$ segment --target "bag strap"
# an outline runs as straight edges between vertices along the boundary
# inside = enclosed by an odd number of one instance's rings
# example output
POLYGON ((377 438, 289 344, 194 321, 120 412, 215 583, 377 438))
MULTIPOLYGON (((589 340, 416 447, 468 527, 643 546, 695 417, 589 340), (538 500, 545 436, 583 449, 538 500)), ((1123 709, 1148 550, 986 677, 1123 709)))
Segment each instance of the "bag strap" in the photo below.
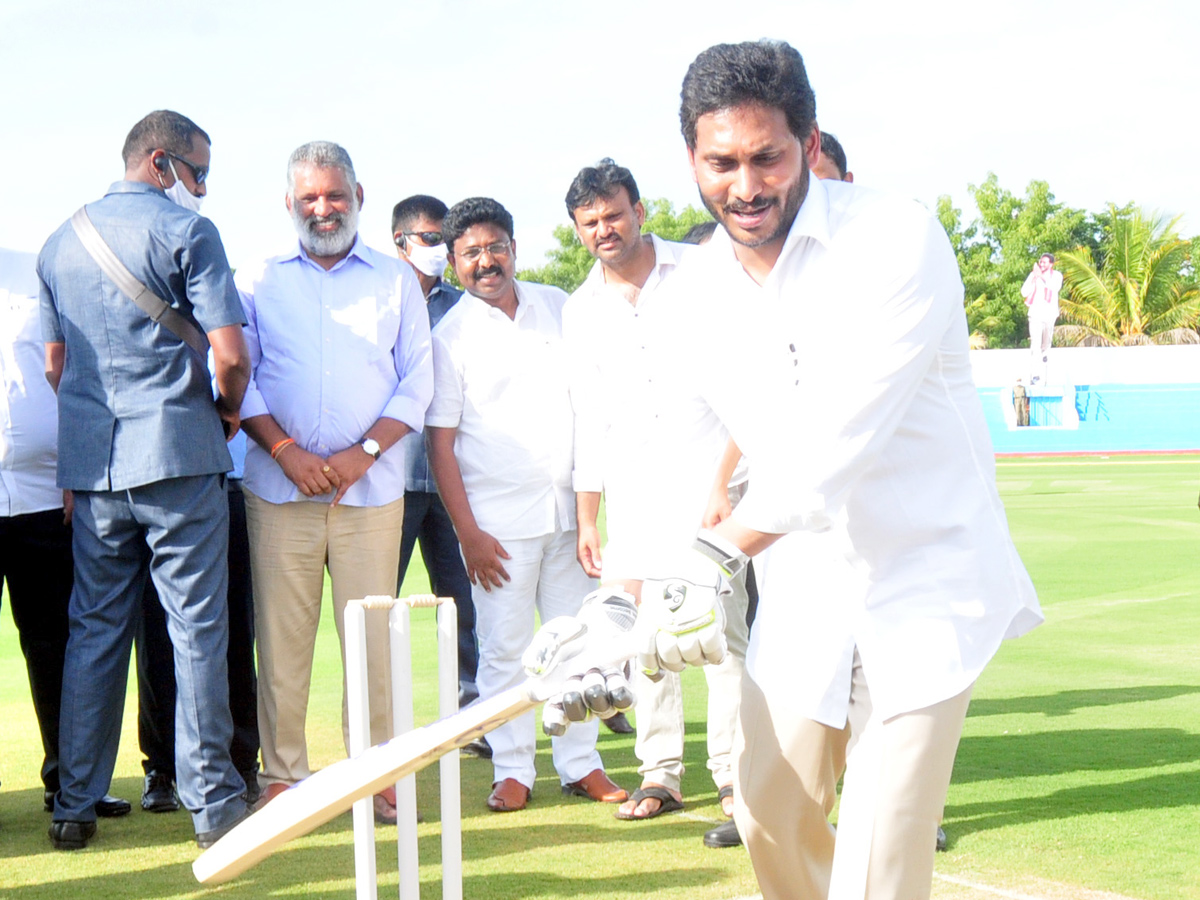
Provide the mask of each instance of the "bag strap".
POLYGON ((71 218, 71 225, 84 247, 101 269, 133 303, 155 322, 165 328, 187 344, 207 364, 209 343, 205 335, 182 315, 135 277, 119 259, 101 236, 88 216, 85 207, 81 207, 71 218))

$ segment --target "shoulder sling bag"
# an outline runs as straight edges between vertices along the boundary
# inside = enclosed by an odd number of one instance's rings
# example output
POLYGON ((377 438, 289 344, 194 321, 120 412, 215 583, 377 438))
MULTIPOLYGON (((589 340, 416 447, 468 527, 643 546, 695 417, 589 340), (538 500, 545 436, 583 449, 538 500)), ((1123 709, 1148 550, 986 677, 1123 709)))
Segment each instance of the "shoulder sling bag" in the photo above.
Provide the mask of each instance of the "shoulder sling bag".
POLYGON ((135 277, 117 257, 98 232, 88 216, 85 207, 81 207, 71 218, 71 225, 84 247, 101 269, 129 299, 153 320, 182 340, 207 364, 209 343, 205 335, 182 315, 135 277))

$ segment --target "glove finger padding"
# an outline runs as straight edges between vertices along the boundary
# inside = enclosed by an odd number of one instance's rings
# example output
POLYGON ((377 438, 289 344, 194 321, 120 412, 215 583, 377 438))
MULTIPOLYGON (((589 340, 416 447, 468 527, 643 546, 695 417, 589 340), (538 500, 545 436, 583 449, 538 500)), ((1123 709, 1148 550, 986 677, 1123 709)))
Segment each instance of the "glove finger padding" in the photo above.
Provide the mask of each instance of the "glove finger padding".
POLYGON ((565 715, 568 721, 575 722, 585 721, 591 713, 584 699, 584 684, 582 676, 574 676, 565 683, 560 701, 565 715))
POLYGON ((561 703, 551 700, 546 703, 543 709, 543 730, 546 735, 553 737, 561 736, 566 733, 568 723, 561 703))
POLYGON ((626 711, 636 706, 636 696, 629 683, 628 678, 622 670, 615 669, 607 671, 605 679, 605 687, 610 699, 613 714, 626 711))
POLYGON ((588 709, 595 713, 602 718, 606 718, 614 714, 611 698, 608 693, 604 674, 597 668, 593 668, 584 675, 582 681, 582 698, 588 709))

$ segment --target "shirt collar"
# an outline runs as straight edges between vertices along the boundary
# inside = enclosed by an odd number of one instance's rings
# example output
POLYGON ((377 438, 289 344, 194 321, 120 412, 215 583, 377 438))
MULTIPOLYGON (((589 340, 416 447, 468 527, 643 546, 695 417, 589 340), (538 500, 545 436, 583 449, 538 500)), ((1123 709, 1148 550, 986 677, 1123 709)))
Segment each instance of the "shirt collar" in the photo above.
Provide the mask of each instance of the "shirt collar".
MULTIPOLYGON (((812 238, 828 248, 830 242, 829 216, 830 212, 829 196, 822 180, 812 176, 810 171, 809 189, 794 219, 778 258, 767 279, 777 278, 776 274, 805 238, 812 238)), ((718 227, 704 251, 714 258, 736 257, 734 242, 724 227, 718 227)))
MULTIPOLYGON (((647 284, 654 280, 661 281, 678 263, 680 254, 675 252, 671 244, 653 233, 648 233, 655 253, 655 265, 647 279, 647 284), (657 279, 653 278, 657 273, 657 279)), ((602 292, 606 284, 602 266, 599 260, 595 260, 589 272, 584 283, 592 292, 602 292)))
POLYGON ((165 192, 157 186, 138 181, 121 180, 113 183, 109 188, 105 195, 125 193, 130 194, 134 193, 155 194, 165 199, 165 192))
MULTIPOLYGON (((509 322, 508 317, 503 311, 468 291, 464 291, 460 303, 466 302, 476 312, 499 317, 509 322)), ((511 321, 515 324, 521 321, 525 315, 529 313, 532 304, 529 298, 522 289, 523 284, 514 278, 513 284, 517 300, 517 308, 511 321)))
POLYGON ((808 192, 794 220, 780 255, 780 259, 784 258, 802 237, 811 237, 828 248, 830 242, 829 219, 830 206, 828 193, 823 180, 815 177, 810 170, 808 192))
MULTIPOLYGON (((368 249, 362 240, 360 235, 356 235, 354 243, 346 256, 335 264, 329 271, 334 271, 346 264, 349 259, 353 257, 373 268, 374 264, 370 257, 368 249)), ((304 260, 317 267, 297 237, 295 245, 292 249, 281 256, 279 261, 304 260)))

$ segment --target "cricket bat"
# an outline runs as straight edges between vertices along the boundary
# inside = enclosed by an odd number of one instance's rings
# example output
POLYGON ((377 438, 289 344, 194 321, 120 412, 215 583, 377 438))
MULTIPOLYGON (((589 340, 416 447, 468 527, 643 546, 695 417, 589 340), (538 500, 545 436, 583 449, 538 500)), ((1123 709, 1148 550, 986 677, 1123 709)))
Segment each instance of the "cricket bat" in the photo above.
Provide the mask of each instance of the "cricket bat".
POLYGON ((288 841, 308 833, 351 808, 355 801, 372 795, 498 727, 521 716, 561 690, 566 678, 595 666, 619 665, 634 655, 637 646, 631 635, 620 634, 604 640, 600 648, 590 648, 543 677, 531 678, 502 693, 438 721, 370 748, 356 757, 337 762, 317 772, 283 793, 238 825, 194 861, 193 873, 200 883, 213 884, 229 881, 263 860, 288 841))

